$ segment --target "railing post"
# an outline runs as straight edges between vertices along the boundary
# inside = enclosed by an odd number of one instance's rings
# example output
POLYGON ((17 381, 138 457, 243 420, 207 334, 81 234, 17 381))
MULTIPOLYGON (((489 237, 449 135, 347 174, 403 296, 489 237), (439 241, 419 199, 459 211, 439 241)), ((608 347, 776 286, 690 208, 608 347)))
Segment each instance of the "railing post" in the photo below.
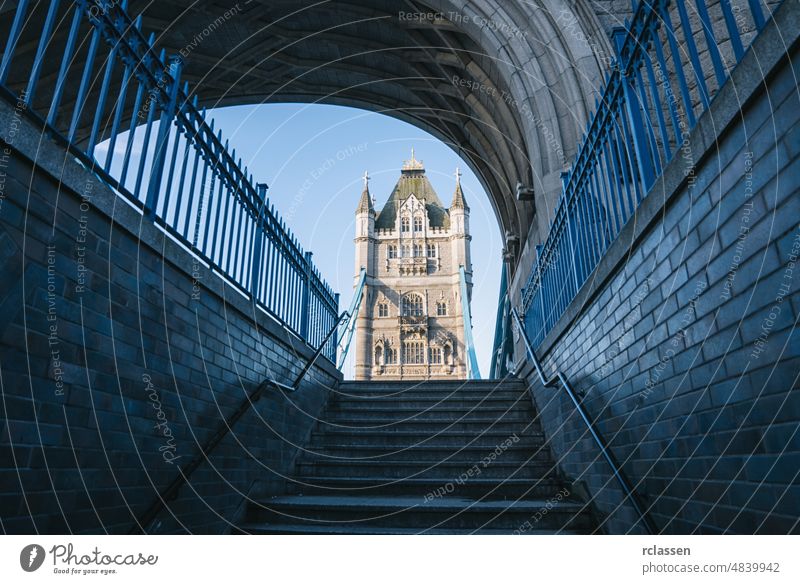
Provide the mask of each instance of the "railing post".
MULTIPOLYGON (((339 341, 338 334, 338 325, 336 325, 332 337, 331 349, 328 349, 328 354, 326 355, 335 365, 337 358, 336 352, 337 350, 339 341)), ((334 318, 338 312, 340 297, 340 293, 334 293, 334 300, 336 307, 336 313, 334 313, 334 318)))
MULTIPOLYGON (((175 118, 180 85, 180 76, 182 65, 182 61, 179 55, 170 56, 169 74, 172 84, 169 89, 169 100, 161 115, 148 188, 145 204, 145 213, 151 216, 155 213, 160 191, 164 165, 172 122, 175 118)), ((167 75, 167 71, 162 71, 162 76, 167 75)), ((171 181, 171 176, 166 178, 171 181)))
POLYGON ((300 337, 307 341, 309 338, 309 307, 311 291, 312 261, 312 252, 308 251, 304 256, 305 263, 304 284, 300 310, 301 308, 300 337))
POLYGON ((625 58, 622 51, 625 41, 629 33, 625 27, 614 27, 612 34, 621 76, 627 114, 634 142, 634 151, 644 189, 643 197, 655 181, 655 173, 653 165, 653 159, 649 150, 644 132, 645 128, 635 91, 633 77, 629 75, 627 70, 629 64, 625 58))
POLYGON ((562 187, 562 196, 564 200, 565 224, 565 228, 567 232, 571 255, 572 255, 572 271, 575 289, 575 294, 580 288, 580 284, 578 274, 578 265, 579 253, 577 248, 576 235, 578 234, 573 235, 573 226, 570 218, 569 197, 566 189, 569 181, 569 173, 565 171, 561 173, 562 187))
POLYGON ((266 195, 268 187, 267 183, 256 183, 257 193, 260 199, 259 212, 255 219, 254 249, 251 270, 250 292, 254 302, 259 300, 259 285, 261 273, 262 253, 264 230, 263 223, 267 205, 266 200, 266 195))

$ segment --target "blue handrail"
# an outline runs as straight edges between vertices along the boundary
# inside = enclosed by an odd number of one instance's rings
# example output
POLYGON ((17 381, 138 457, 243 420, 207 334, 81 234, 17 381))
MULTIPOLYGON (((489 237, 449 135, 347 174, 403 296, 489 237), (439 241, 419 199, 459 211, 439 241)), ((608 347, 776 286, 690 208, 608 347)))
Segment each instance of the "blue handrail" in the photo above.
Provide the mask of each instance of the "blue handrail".
POLYGON ((759 0, 749 1, 749 19, 744 5, 735 19, 728 0, 709 5, 703 0, 695 0, 697 19, 687 18, 687 5, 692 0, 641 0, 636 7, 632 21, 614 30, 613 39, 617 54, 579 148, 571 170, 562 175, 562 193, 545 242, 536 248, 536 259, 522 294, 520 310, 533 347, 538 347, 557 322, 669 162, 678 154, 687 159, 691 182, 694 162, 686 151, 689 133, 744 54, 744 46, 753 42, 749 33, 763 28, 765 21, 759 0), (712 28, 712 15, 725 24, 725 29, 712 28), (700 59, 703 52, 710 54, 710 59, 700 59), (672 27, 672 18, 682 26, 672 27))
POLYGON ((342 346, 337 366, 340 371, 346 359, 352 339, 356 324, 356 320, 362 303, 363 291, 366 279, 366 270, 363 266, 360 270, 359 278, 351 304, 348 310, 349 318, 343 322, 344 329, 339 337, 342 342, 342 346))
MULTIPOLYGON (((182 60, 153 48, 154 36, 143 34, 141 17, 134 20, 125 12, 127 3, 107 0, 76 0, 64 6, 56 0, 40 3, 18 2, 0 66, 0 96, 25 104, 25 115, 36 118, 92 171, 173 238, 196 254, 207 266, 252 298, 259 306, 315 348, 338 320, 338 294, 334 293, 266 196, 266 185, 260 186, 202 108, 186 82, 181 82, 182 60), (52 88, 43 86, 39 76, 42 61, 54 58, 60 66, 52 88), (19 57, 20 48, 32 45, 37 47, 32 64, 19 57), (55 21, 70 23, 65 40, 57 34, 55 21), (40 20, 45 24, 35 32, 29 23, 40 20), (89 35, 88 49, 79 40, 89 35)), ((335 343, 330 343, 322 355, 335 362, 335 343)))
POLYGON ((466 280, 465 268, 462 264, 459 268, 460 284, 460 291, 464 328, 464 335, 468 369, 468 378, 477 380, 481 379, 479 371, 472 332, 472 325, 470 307, 470 300, 466 280))

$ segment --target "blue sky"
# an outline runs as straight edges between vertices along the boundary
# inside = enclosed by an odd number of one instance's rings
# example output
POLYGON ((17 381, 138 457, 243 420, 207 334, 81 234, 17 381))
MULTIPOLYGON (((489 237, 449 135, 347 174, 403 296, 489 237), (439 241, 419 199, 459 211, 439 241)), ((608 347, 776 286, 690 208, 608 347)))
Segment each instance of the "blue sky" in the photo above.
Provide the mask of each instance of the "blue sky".
POLYGON ((429 134, 411 125, 384 115, 351 108, 324 105, 269 104, 216 109, 210 114, 257 181, 269 183, 269 196, 305 249, 314 252, 314 261, 334 290, 340 292, 342 309, 348 307, 353 291, 354 257, 354 213, 362 188, 364 171, 369 171, 371 192, 380 208, 398 179, 402 162, 409 157, 413 146, 417 158, 424 161, 427 175, 445 205, 449 204, 454 190, 454 172, 457 165, 462 171, 462 187, 471 210, 472 254, 474 281, 472 312, 477 355, 482 376, 488 375, 499 286, 502 246, 499 227, 488 199, 475 175, 449 147, 429 134))

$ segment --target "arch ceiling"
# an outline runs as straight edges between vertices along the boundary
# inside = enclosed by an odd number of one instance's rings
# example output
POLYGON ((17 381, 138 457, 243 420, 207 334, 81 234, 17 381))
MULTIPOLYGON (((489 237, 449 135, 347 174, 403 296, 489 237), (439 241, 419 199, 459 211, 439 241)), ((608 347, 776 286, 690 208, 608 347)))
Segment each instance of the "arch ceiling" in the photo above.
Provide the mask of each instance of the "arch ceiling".
POLYGON ((473 169, 489 195, 502 230, 524 241, 532 225, 539 231, 545 229, 560 189, 559 172, 567 167, 594 102, 594 89, 607 65, 608 36, 587 0, 490 0, 459 2, 448 0, 320 0, 241 0, 237 3, 208 0, 156 2, 130 1, 128 13, 143 16, 144 31, 156 31, 156 45, 184 57, 184 77, 206 107, 285 102, 324 103, 359 107, 396 117, 430 132, 453 148, 473 169), (533 188, 534 200, 517 200, 516 183, 533 188))

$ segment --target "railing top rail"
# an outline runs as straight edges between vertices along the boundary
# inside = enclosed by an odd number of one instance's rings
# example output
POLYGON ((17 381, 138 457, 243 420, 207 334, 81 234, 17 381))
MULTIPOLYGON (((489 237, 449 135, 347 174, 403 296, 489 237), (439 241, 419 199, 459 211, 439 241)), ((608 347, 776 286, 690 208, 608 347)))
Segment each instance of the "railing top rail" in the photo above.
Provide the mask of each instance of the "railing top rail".
MULTIPOLYGON (((305 267, 304 249, 268 199, 261 196, 251 176, 236 158, 222 138, 221 131, 214 131, 213 122, 207 123, 204 110, 199 109, 196 94, 190 93, 188 84, 184 83, 178 90, 176 121, 187 133, 191 133, 194 143, 200 150, 204 159, 213 164, 215 169, 252 216, 260 219, 268 237, 285 249, 287 259, 299 270, 305 267)), ((176 80, 172 75, 170 64, 164 62, 164 52, 157 53, 141 30, 141 18, 132 19, 120 3, 97 0, 79 0, 89 20, 96 24, 111 45, 140 79, 144 78, 153 98, 164 104, 170 101, 169 89, 176 80), (90 10, 89 4, 96 6, 98 10, 90 10)), ((311 281, 330 307, 334 307, 334 291, 314 267, 310 274, 311 281)), ((180 56, 173 56, 170 60, 179 60, 180 56)))
POLYGON ((591 417, 583 405, 580 399, 564 375, 559 371, 551 378, 547 377, 531 344, 523 323, 516 309, 512 308, 511 313, 518 328, 528 356, 533 364, 542 385, 546 387, 556 387, 560 384, 564 389, 601 452, 604 458, 612 469, 612 473, 617 480, 635 511, 644 529, 650 534, 656 534, 657 530, 646 510, 642 505, 638 497, 613 453, 591 417))

